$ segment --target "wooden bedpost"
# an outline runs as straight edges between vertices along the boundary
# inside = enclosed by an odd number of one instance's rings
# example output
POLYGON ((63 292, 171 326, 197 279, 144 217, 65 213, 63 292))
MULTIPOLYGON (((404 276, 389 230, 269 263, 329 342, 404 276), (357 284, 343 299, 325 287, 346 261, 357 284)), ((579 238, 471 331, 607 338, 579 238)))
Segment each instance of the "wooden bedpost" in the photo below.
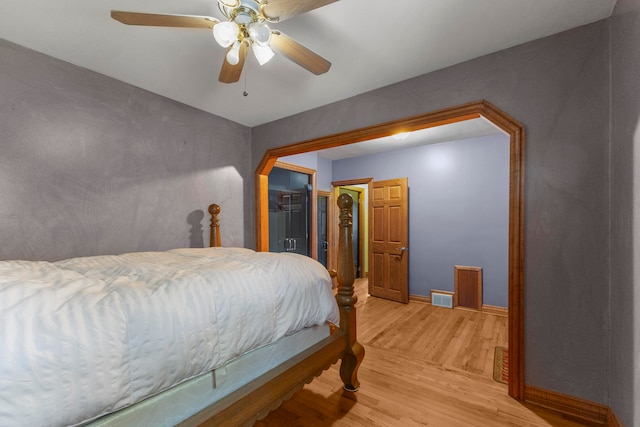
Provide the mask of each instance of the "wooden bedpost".
POLYGON ((221 247, 221 242, 219 226, 218 214, 220 213, 220 209, 219 205, 215 204, 211 204, 208 209, 208 210, 212 217, 211 219, 210 234, 210 247, 221 247))
POLYGON ((341 378, 347 391, 357 391, 360 385, 357 376, 357 371, 364 357, 364 349, 361 344, 357 342, 355 305, 357 297, 354 293, 355 270, 352 241, 352 217, 351 212, 353 200, 349 194, 343 194, 338 197, 337 203, 340 210, 337 274, 338 290, 336 297, 339 306, 341 318, 341 329, 346 333, 347 345, 340 369, 341 378))

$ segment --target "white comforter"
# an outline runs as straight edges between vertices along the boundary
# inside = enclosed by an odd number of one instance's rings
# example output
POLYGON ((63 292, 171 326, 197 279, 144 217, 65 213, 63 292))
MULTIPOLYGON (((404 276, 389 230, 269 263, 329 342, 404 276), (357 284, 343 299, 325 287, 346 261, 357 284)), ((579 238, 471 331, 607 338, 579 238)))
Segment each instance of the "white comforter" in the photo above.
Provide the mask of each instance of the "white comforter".
POLYGON ((45 426, 74 425, 129 405, 218 366, 243 353, 306 327, 327 322, 338 323, 339 317, 328 274, 322 266, 309 258, 293 254, 257 253, 248 249, 230 248, 182 249, 158 253, 140 253, 72 259, 53 263, 20 261, 0 261, 0 426, 45 426))

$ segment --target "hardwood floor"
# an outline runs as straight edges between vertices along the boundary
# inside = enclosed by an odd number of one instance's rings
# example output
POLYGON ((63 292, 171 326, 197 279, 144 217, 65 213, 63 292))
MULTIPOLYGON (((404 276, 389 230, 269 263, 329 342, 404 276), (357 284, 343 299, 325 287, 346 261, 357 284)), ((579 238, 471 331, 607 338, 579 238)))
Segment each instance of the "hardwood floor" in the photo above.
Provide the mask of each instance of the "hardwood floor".
POLYGON ((256 423, 256 427, 315 426, 575 426, 586 425, 545 410, 523 404, 509 397, 506 385, 492 380, 494 347, 507 345, 507 318, 478 312, 440 308, 418 302, 405 305, 367 296, 365 279, 356 281, 359 341, 365 346, 366 355, 359 372, 361 388, 356 394, 343 391, 337 365, 330 368, 261 421, 256 423))

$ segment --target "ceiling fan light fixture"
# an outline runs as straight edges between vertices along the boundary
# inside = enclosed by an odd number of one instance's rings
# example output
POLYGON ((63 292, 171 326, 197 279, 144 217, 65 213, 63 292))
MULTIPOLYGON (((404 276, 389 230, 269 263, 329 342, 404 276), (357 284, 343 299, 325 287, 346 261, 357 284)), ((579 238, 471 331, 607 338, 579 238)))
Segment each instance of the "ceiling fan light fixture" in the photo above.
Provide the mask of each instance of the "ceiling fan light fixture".
POLYGON ((240 4, 240 0, 218 0, 218 3, 222 5, 230 8, 234 8, 239 6, 240 4))
POLYGON ((237 39, 234 44, 233 42, 233 47, 229 50, 226 56, 226 59, 229 64, 233 65, 237 65, 239 62, 239 54, 241 42, 237 39))
POLYGON ((263 21, 259 21, 253 22, 248 26, 248 32, 251 38, 254 43, 260 46, 268 46, 271 38, 271 30, 267 24, 263 21))
POLYGON ((240 32, 239 26, 235 22, 229 21, 225 21, 214 25, 213 30, 213 34, 216 41, 219 45, 226 48, 230 46, 238 40, 239 30, 240 32))
POLYGON ((264 65, 268 62, 273 58, 275 54, 271 48, 268 45, 264 46, 254 43, 252 45, 252 50, 260 66, 264 65))
POLYGON ((112 10, 111 17, 124 24, 146 26, 184 28, 205 28, 211 30, 217 44, 225 49, 225 57, 217 80, 223 83, 234 83, 238 82, 243 70, 249 48, 253 48, 254 53, 260 65, 266 64, 278 53, 315 75, 319 75, 329 71, 331 63, 321 56, 279 31, 270 29, 270 23, 282 21, 339 0, 215 0, 220 12, 226 19, 220 20, 210 16, 205 16, 159 13, 147 13, 112 10))

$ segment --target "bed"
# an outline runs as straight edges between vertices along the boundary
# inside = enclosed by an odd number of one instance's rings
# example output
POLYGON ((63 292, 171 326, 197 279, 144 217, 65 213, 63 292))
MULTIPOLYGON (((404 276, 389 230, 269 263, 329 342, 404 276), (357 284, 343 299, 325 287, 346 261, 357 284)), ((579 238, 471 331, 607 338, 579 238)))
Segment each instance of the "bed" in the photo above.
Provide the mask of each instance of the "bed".
POLYGON ((337 275, 338 289, 334 299, 330 273, 314 260, 295 254, 260 253, 241 248, 220 247, 219 207, 212 204, 211 248, 188 249, 69 259, 56 262, 0 261, 0 425, 183 426, 204 425, 227 426, 251 425, 340 359, 340 375, 346 391, 358 390, 357 372, 365 352, 357 341, 350 211, 352 200, 347 195, 339 197, 340 218, 337 275))

